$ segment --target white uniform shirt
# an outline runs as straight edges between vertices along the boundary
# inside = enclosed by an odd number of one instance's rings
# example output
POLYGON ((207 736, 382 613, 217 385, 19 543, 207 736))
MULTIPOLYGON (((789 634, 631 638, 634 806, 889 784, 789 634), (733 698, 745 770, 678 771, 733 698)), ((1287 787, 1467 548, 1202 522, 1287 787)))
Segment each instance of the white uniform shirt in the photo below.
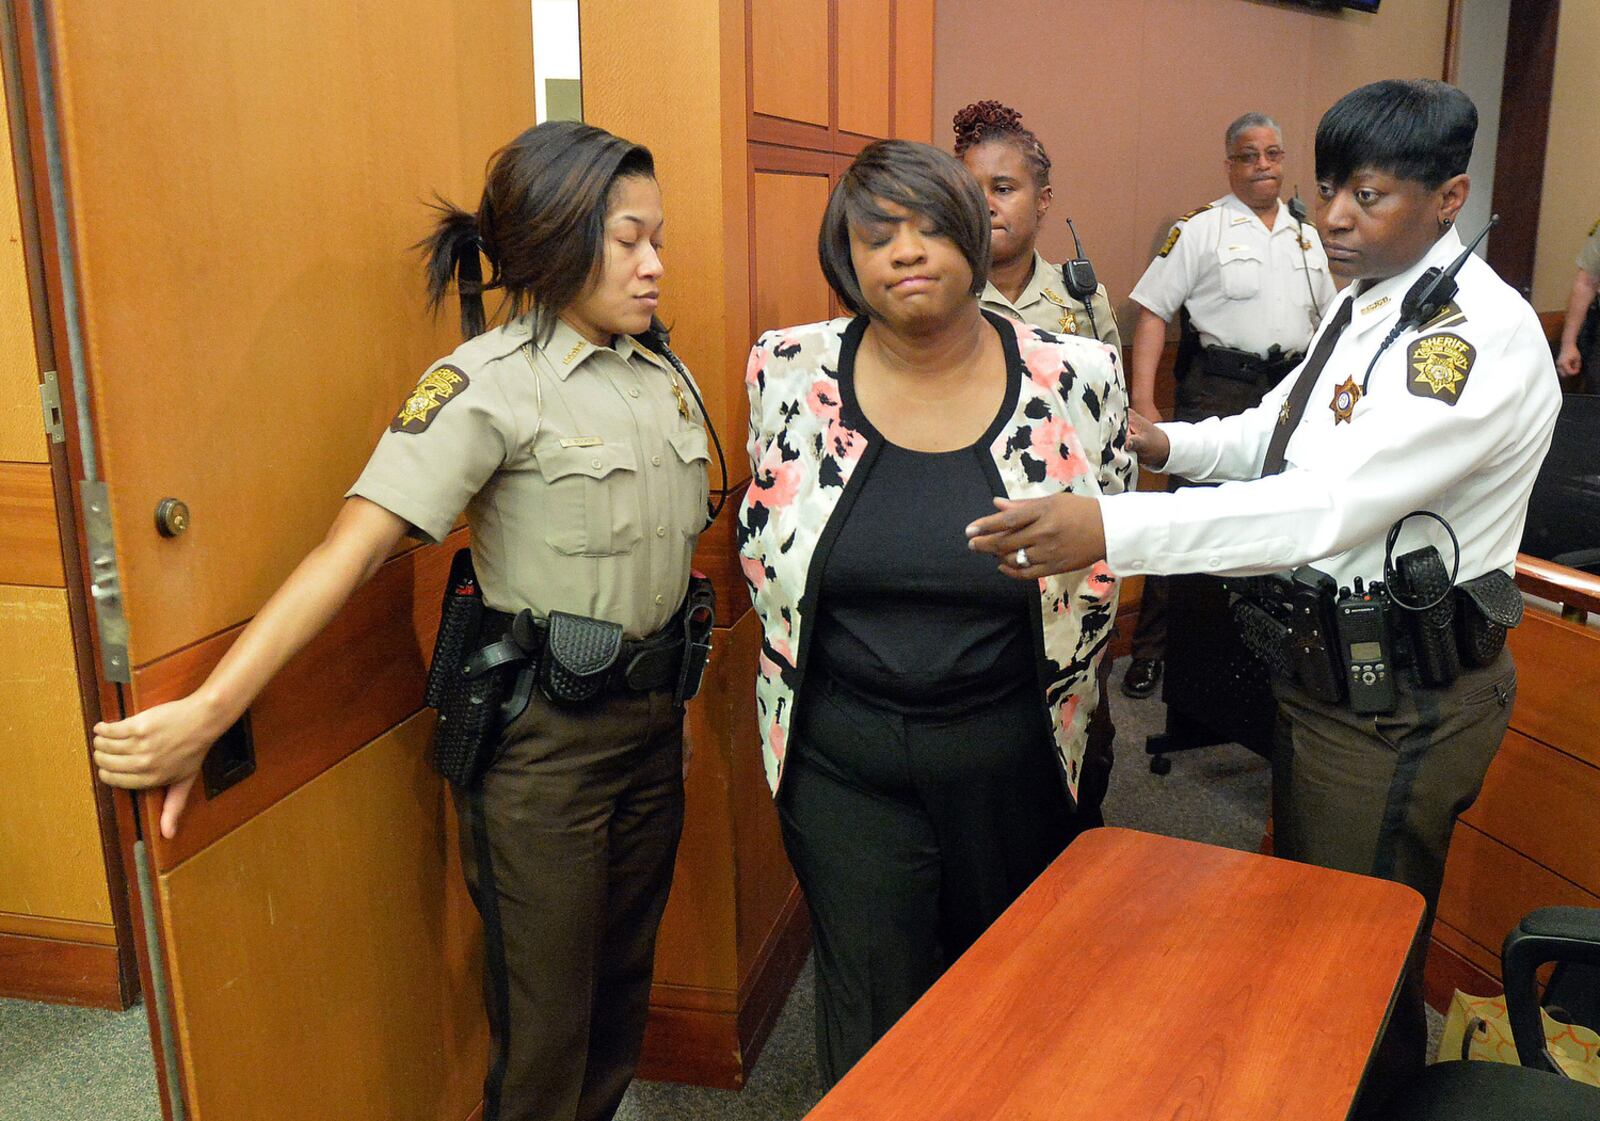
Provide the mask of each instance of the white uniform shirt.
MULTIPOLYGON (((1237 416, 1159 426, 1171 442, 1166 471, 1194 480, 1222 482, 1216 487, 1100 498, 1109 567, 1119 576, 1147 573, 1264 574, 1311 562, 1347 587, 1354 576, 1382 579, 1385 535, 1392 523, 1413 510, 1428 509, 1448 519, 1461 545, 1459 581, 1513 566, 1535 477, 1551 441, 1561 396, 1548 345, 1533 308, 1480 258, 1470 257, 1459 274, 1456 300, 1422 330, 1408 329, 1383 353, 1359 399, 1338 392, 1348 379, 1358 387, 1383 338, 1397 321, 1402 298, 1427 266, 1447 266, 1463 249, 1452 229, 1412 268, 1357 295, 1351 286, 1338 299, 1355 301, 1352 321, 1339 337, 1287 446, 1284 472, 1260 479, 1268 446, 1299 369, 1266 394, 1261 405, 1237 416)), ((1396 556, 1431 542, 1450 566, 1454 551, 1442 530, 1429 519, 1411 519, 1395 545, 1396 556)))
POLYGON ((1169 323, 1185 305, 1203 346, 1221 346, 1265 355, 1275 343, 1286 353, 1305 352, 1321 308, 1325 313, 1336 295, 1323 249, 1311 223, 1297 224, 1281 201, 1272 229, 1232 193, 1175 223, 1161 254, 1155 258, 1131 293, 1132 299, 1169 323))

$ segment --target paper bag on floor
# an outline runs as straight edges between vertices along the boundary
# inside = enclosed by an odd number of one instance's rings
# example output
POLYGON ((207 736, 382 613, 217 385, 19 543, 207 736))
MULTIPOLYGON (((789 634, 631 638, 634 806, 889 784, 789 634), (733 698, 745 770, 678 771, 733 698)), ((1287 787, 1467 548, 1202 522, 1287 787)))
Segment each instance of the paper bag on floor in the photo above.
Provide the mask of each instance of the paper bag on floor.
MULTIPOLYGON (((1465 1059, 1520 1065, 1504 997, 1475 997, 1457 990, 1453 994, 1441 1037, 1438 1061, 1465 1059)), ((1541 1009, 1544 1032, 1551 1054, 1565 1075, 1575 1081, 1600 1086, 1600 1035, 1582 1026, 1563 1023, 1541 1009)))

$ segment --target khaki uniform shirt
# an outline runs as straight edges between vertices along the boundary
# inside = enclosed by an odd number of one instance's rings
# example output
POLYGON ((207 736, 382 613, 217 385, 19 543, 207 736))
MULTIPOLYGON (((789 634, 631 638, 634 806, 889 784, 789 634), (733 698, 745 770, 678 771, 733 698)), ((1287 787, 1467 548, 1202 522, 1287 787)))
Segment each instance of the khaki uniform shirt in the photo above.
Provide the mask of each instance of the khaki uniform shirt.
POLYGON ((402 407, 347 496, 362 496, 407 520, 421 539, 439 542, 465 510, 477 574, 488 606, 511 613, 529 607, 540 618, 555 610, 620 622, 630 637, 642 637, 663 627, 677 610, 687 585, 693 548, 706 520, 708 439, 695 398, 668 362, 622 335, 611 347, 597 348, 560 320, 545 346, 533 345, 530 317, 525 316, 467 341, 428 371, 402 407))
POLYGON ((984 309, 1054 333, 1095 337, 1120 351, 1121 343, 1116 320, 1111 308, 1104 285, 1099 285, 1089 302, 1093 312, 1093 329, 1084 303, 1066 295, 1059 265, 1051 265, 1036 250, 1032 274, 1027 285, 1014 303, 1006 298, 992 282, 986 284, 980 296, 980 304, 984 309))
POLYGON ((1591 228, 1589 237, 1580 251, 1576 262, 1578 267, 1593 277, 1600 278, 1600 221, 1591 228))
POLYGON ((1281 200, 1271 231, 1252 210, 1232 193, 1180 219, 1132 292, 1132 299, 1169 323, 1185 306, 1204 346, 1219 346, 1265 355, 1275 343, 1286 353, 1304 353, 1320 316, 1333 302, 1335 291, 1323 250, 1313 225, 1296 223, 1281 200))

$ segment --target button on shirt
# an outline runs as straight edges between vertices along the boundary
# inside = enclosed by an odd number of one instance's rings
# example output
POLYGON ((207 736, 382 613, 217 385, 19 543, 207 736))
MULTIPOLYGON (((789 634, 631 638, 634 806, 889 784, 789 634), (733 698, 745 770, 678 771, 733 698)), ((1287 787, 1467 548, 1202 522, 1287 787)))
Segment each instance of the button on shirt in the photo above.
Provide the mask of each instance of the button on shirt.
POLYGON ((1173 226, 1178 235, 1166 255, 1155 258, 1131 293, 1132 299, 1169 323, 1185 306, 1204 346, 1220 346, 1265 355, 1275 343, 1286 353, 1305 352, 1316 321, 1314 306, 1325 312, 1336 296, 1324 251, 1312 225, 1296 223, 1281 200, 1272 229, 1232 193, 1173 226))
POLYGON ((464 510, 471 530, 474 561, 487 605, 506 612, 530 608, 541 618, 556 610, 619 622, 631 638, 650 634, 669 622, 687 587, 692 553, 706 516, 708 441, 700 412, 687 386, 681 386, 683 407, 672 386, 681 379, 668 362, 623 335, 609 347, 596 347, 560 320, 546 345, 534 346, 528 316, 469 340, 429 371, 381 440, 349 496, 360 495, 404 518, 425 541, 441 540, 464 510))
MULTIPOLYGON (((1413 510, 1430 509, 1450 522, 1461 545, 1460 581, 1513 566, 1535 477, 1550 443, 1561 396, 1547 342, 1532 308, 1478 257, 1469 258, 1459 274, 1456 299, 1422 330, 1408 329, 1384 351, 1363 394, 1353 394, 1384 337, 1397 322, 1402 297, 1428 266, 1446 266, 1461 253, 1461 241, 1452 229, 1411 269, 1357 294, 1349 288, 1338 299, 1353 302, 1352 316, 1312 389, 1304 415, 1286 447, 1284 473, 1259 478, 1268 446, 1298 370, 1265 395, 1261 405, 1234 417, 1159 426, 1171 441, 1167 472, 1223 486, 1100 498, 1109 566, 1115 574, 1205 572, 1246 575, 1283 571, 1310 562, 1348 586, 1355 577, 1382 578, 1385 536, 1392 523, 1413 510)), ((1412 518, 1396 544, 1395 555, 1435 543, 1449 566, 1454 549, 1435 522, 1412 518)))
POLYGON ((1062 279, 1061 266, 1048 263, 1036 250, 1032 273, 1028 283, 1015 302, 1008 300, 992 282, 987 283, 980 297, 980 305, 986 310, 1055 333, 1094 337, 1120 350, 1122 344, 1115 317, 1110 305, 1104 284, 1099 285, 1089 302, 1093 314, 1092 319, 1084 303, 1067 295, 1062 279))

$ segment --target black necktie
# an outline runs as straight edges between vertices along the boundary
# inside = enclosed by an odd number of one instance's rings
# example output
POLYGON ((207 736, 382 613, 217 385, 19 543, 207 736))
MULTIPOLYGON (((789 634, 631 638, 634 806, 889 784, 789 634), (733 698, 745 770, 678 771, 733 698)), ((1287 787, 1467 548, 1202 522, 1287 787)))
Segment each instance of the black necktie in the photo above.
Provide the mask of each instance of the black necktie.
POLYGON ((1323 333, 1281 408, 1265 457, 1261 478, 1281 473, 1286 463, 1285 451, 1290 438, 1304 414, 1309 397, 1342 332, 1350 322, 1354 299, 1343 301, 1333 320, 1323 333))

